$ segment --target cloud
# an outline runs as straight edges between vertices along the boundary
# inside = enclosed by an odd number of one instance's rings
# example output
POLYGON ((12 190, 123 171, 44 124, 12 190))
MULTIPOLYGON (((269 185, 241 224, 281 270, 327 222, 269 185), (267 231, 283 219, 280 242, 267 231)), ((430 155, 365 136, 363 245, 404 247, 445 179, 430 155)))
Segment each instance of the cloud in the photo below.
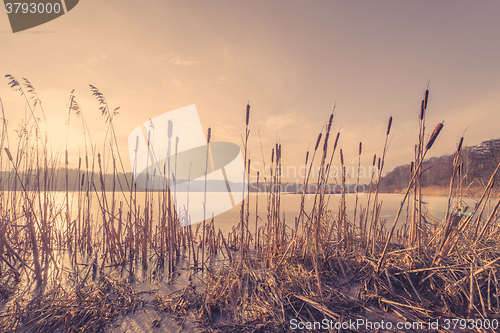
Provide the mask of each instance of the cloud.
POLYGON ((94 55, 90 57, 87 61, 88 64, 90 65, 94 65, 99 62, 102 61, 106 60, 107 56, 108 55, 103 54, 100 56, 94 56, 94 55))
POLYGON ((279 130, 290 125, 292 125, 296 123, 295 118, 293 114, 287 113, 289 114, 277 115, 271 115, 267 117, 264 123, 265 126, 277 130, 279 130))
POLYGON ((160 54, 160 58, 165 61, 172 64, 182 66, 191 66, 198 63, 200 62, 193 56, 187 58, 183 58, 177 55, 169 54, 160 54))
POLYGON ((171 80, 173 84, 174 84, 176 88, 180 88, 182 87, 182 83, 177 79, 178 78, 172 77, 171 80))
POLYGON ((225 82, 225 80, 226 82, 228 78, 225 76, 220 75, 218 76, 217 76, 215 80, 212 82, 219 84, 221 84, 225 82))
POLYGON ((237 145, 240 141, 241 134, 238 129, 234 125, 222 124, 217 124, 213 127, 212 132, 213 138, 217 140, 224 140, 230 142, 237 143, 237 145))

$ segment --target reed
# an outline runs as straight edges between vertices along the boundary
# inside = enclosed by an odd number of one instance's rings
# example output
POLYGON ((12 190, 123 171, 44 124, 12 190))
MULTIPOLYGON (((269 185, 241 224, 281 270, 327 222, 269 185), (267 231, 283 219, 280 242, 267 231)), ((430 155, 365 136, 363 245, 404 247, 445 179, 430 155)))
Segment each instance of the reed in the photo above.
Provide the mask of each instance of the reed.
POLYGON ((375 249, 376 241, 370 239, 372 230, 377 221, 378 217, 377 211, 380 212, 380 207, 378 203, 378 197, 380 180, 382 175, 385 157, 388 149, 388 142, 393 119, 392 116, 389 119, 387 127, 385 141, 382 155, 382 159, 378 158, 377 173, 377 180, 375 184, 374 200, 372 205, 371 216, 370 224, 368 229, 366 241, 366 252, 369 253, 370 244, 372 244, 372 253, 375 249))
MULTIPOLYGON (((423 160, 435 144, 444 124, 439 123, 426 141, 425 122, 430 90, 425 90, 418 116, 419 132, 407 188, 393 224, 388 228, 380 217, 379 184, 389 146, 393 117, 389 118, 381 153, 373 157, 373 170, 368 188, 366 207, 359 206, 357 193, 352 217, 346 206, 346 148, 339 145, 340 132, 330 141, 334 118, 332 111, 305 156, 306 173, 302 185, 298 215, 287 222, 283 213, 282 164, 287 148, 277 139, 271 150, 270 175, 256 173, 257 185, 265 186, 266 216, 258 216, 259 198, 255 202, 255 227, 250 225, 250 199, 243 197, 238 225, 226 234, 216 228, 217 217, 208 217, 196 226, 181 227, 170 190, 139 192, 133 178, 124 172, 114 129, 119 109, 110 107, 103 93, 94 86, 90 87, 107 128, 103 146, 93 143, 82 111, 73 92, 70 96, 67 131, 78 125, 83 129, 85 150, 78 158, 78 170, 69 169, 72 156, 67 150, 52 149, 48 134, 43 140, 45 114, 31 82, 7 76, 9 86, 22 97, 26 107, 26 116, 14 145, 9 140, 4 110, 0 100, 3 118, 0 164, 0 299, 9 302, 0 315, 0 327, 5 331, 94 331, 102 329, 114 318, 141 307, 174 314, 184 322, 190 313, 195 313, 198 325, 208 331, 282 331, 287 329, 292 318, 308 321, 360 319, 368 313, 385 318, 402 317, 406 320, 427 322, 438 314, 443 318, 496 318, 500 312, 498 273, 500 266, 500 248, 496 241, 500 232, 499 215, 500 195, 490 207, 489 200, 500 165, 496 169, 471 212, 464 206, 461 187, 465 177, 463 169, 462 137, 455 153, 448 197, 448 210, 443 220, 431 226, 423 212, 421 181, 423 160), (186 287, 171 295, 154 291, 154 300, 134 291, 131 283, 140 279, 141 265, 144 279, 159 280, 165 263, 168 284, 184 273, 189 275, 186 287), (34 296, 25 302, 20 299, 19 282, 36 281, 34 296), (339 180, 330 178, 333 163, 340 163, 339 180), (395 230, 406 203, 407 211, 401 230, 395 230), (341 194, 332 194, 333 180, 340 182, 341 194), (72 262, 69 267, 60 259, 68 250, 72 262), (74 185, 70 180, 73 171, 76 175, 74 185), (306 210, 307 195, 312 206, 306 210), (214 324, 225 317, 224 325, 214 324), (338 206, 331 203, 338 198, 338 206)), ((245 165, 243 180, 249 192, 252 174, 249 150, 250 108, 248 103, 245 112, 245 135, 242 139, 245 165)), ((156 177, 176 178, 176 162, 169 160, 160 171, 147 175, 149 182, 156 177)), ((212 133, 209 128, 207 137, 206 178, 212 133)), ((177 144, 169 134, 168 149, 177 151, 177 144)), ((361 164, 362 142, 358 148, 358 171, 361 164)), ((360 185, 359 173, 354 184, 360 185)))

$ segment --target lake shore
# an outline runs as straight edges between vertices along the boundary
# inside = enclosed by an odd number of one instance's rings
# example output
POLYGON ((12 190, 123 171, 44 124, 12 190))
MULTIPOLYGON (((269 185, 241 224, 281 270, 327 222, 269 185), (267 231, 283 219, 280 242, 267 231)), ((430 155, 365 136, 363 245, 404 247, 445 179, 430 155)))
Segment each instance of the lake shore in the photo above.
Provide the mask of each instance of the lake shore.
MULTIPOLYGON (((439 186, 430 186, 428 187, 422 187, 421 190, 422 195, 431 196, 448 196, 450 191, 449 187, 439 186)), ((466 188, 465 186, 462 190, 462 196, 467 197, 480 198, 484 191, 484 187, 475 186, 473 187, 466 188)), ((490 196, 493 197, 500 195, 500 189, 493 188, 491 191, 490 196)), ((397 189, 392 192, 380 192, 384 193, 405 194, 406 189, 397 189)))

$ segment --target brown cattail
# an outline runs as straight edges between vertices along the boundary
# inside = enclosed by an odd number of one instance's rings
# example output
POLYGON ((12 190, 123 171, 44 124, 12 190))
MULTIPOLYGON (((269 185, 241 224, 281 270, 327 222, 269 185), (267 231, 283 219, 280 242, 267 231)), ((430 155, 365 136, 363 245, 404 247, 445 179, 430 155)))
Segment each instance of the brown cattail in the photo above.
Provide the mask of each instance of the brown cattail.
POLYGON ((410 174, 414 173, 413 172, 414 162, 411 162, 410 165, 410 174))
POLYGON ((333 117, 333 113, 332 113, 329 119, 329 122, 327 128, 327 133, 329 133, 332 125, 333 117))
POLYGON ((376 154, 374 154, 372 165, 373 166, 375 166, 376 160, 376 154))
POLYGON ((247 127, 249 123, 250 109, 249 101, 246 108, 246 123, 247 127))
POLYGON ((378 164, 377 169, 380 170, 381 160, 382 159, 378 158, 378 164))
POLYGON ((340 134, 340 132, 338 132, 335 140, 334 146, 334 150, 336 149, 338 142, 340 134))
POLYGON ((250 174, 250 170, 251 160, 249 157, 248 162, 248 169, 247 173, 250 174))
POLYGON ((207 139, 207 144, 211 143, 210 142, 211 136, 211 129, 209 126, 208 130, 207 139))
POLYGON ((170 139, 172 137, 173 129, 173 122, 170 120, 168 120, 168 138, 170 139))
POLYGON ((420 120, 423 120, 424 116, 425 105, 425 101, 423 99, 421 102, 420 118, 420 120))
POLYGON ((320 133, 317 140, 315 147, 315 151, 316 151, 319 145, 322 135, 322 133, 320 133))
POLYGON ((389 135, 392 124, 392 118, 393 120, 392 115, 389 119, 387 130, 387 134, 385 135, 389 135))
POLYGON ((14 161, 13 160, 12 156, 8 148, 5 147, 4 149, 10 161, 14 161))
POLYGON ((307 151, 305 160, 305 164, 306 166, 308 162, 309 152, 309 151, 307 151))
POLYGON ((362 142, 360 142, 359 145, 359 155, 361 155, 362 151, 362 142))
POLYGON ((426 146, 426 150, 429 150, 432 146, 443 127, 444 126, 443 123, 439 123, 435 128, 431 135, 429 140, 426 146))
POLYGON ((425 101, 424 105, 424 109, 428 108, 427 107, 428 101, 429 91, 428 88, 425 92, 425 96, 424 101, 425 101))
POLYGON ((275 162, 274 161, 274 149, 273 147, 272 152, 271 163, 275 162))
POLYGON ((342 148, 341 150, 340 148, 340 153, 341 165, 344 165, 344 161, 342 148))
POLYGON ((325 136, 323 151, 325 152, 327 151, 327 147, 329 136, 329 132, 327 132, 325 136))
POLYGON ((457 152, 460 152, 463 142, 463 138, 462 136, 459 142, 458 149, 457 147, 457 152))

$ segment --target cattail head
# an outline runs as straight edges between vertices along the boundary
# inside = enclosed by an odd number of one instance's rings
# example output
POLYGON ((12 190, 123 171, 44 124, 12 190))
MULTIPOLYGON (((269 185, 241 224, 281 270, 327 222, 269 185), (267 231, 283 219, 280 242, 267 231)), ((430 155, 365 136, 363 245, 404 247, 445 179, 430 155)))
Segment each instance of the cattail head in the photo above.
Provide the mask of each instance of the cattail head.
POLYGON ((207 144, 211 143, 210 142, 211 136, 211 129, 209 126, 208 130, 207 139, 207 144))
POLYGON ((457 150, 457 153, 460 152, 463 142, 463 137, 461 137, 459 143, 457 150))
POLYGON ((332 113, 329 119, 328 125, 327 128, 327 133, 329 133, 332 125, 333 117, 333 113, 332 113))
POLYGON ((315 147, 315 151, 316 151, 319 145, 322 135, 322 133, 320 133, 317 140, 315 147))
POLYGON ((341 165, 344 165, 344 161, 342 148, 341 150, 340 148, 340 153, 341 165))
POLYGON ((376 160, 376 154, 374 154, 372 165, 373 166, 375 166, 376 160))
POLYGON ((425 105, 425 101, 423 99, 421 102, 420 118, 420 120, 423 120, 424 116, 425 105))
POLYGON ((378 160, 378 164, 377 169, 380 170, 381 163, 381 159, 379 157, 378 160))
POLYGON ((443 123, 439 123, 435 128, 431 135, 429 140, 426 146, 426 150, 428 150, 431 148, 439 134, 443 127, 444 126, 443 123))
POLYGON ((324 144, 323 149, 324 153, 325 152, 327 151, 327 147, 329 136, 329 132, 327 132, 325 136, 324 144))
POLYGON ((336 149, 338 142, 340 134, 340 132, 338 132, 335 140, 334 146, 334 150, 336 149))
POLYGON ((425 100, 424 105, 424 109, 428 108, 427 107, 428 101, 429 91, 430 90, 426 89, 425 93, 424 102, 425 100))
POLYGON ((387 131, 386 135, 389 135, 391 129, 392 123, 392 118, 393 120, 392 115, 389 119, 388 125, 387 127, 387 131))
POLYGON ((249 101, 246 107, 246 124, 248 127, 249 122, 250 110, 250 108, 249 101))
POLYGON ((248 169, 247 173, 250 174, 250 170, 251 160, 249 157, 248 162, 248 169))
POLYGON ((359 155, 361 155, 362 151, 362 142, 360 142, 359 145, 359 155))
POLYGON ((173 122, 170 120, 168 120, 168 138, 170 139, 172 137, 173 127, 173 122))
POLYGON ((309 151, 307 151, 305 160, 305 164, 306 166, 308 162, 309 152, 309 151))
POLYGON ((275 162, 274 161, 274 149, 273 147, 272 152, 271 163, 275 162))
POLYGON ((411 175, 413 172, 414 163, 413 160, 410 164, 410 171, 409 169, 411 175))
POLYGON ((13 160, 12 156, 8 148, 6 146, 4 149, 10 161, 12 162, 13 160))

